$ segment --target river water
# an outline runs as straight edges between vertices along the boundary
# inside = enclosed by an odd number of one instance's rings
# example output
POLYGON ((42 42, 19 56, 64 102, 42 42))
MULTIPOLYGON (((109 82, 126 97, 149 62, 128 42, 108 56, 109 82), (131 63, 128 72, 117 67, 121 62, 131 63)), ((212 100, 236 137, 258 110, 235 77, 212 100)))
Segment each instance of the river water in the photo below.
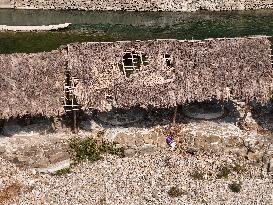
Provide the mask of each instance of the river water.
POLYGON ((273 10, 239 11, 217 12, 201 11, 193 13, 183 12, 184 13, 161 12, 118 12, 70 11, 27 10, 0 9, 0 24, 9 25, 44 25, 64 23, 73 23, 68 29, 56 32, 33 32, 29 33, 19 32, 0 32, 0 53, 27 52, 36 52, 49 51, 57 48, 62 45, 73 42, 96 41, 135 40, 141 40, 165 38, 188 39, 202 39, 216 37, 236 37, 256 35, 264 35, 273 36, 273 10))

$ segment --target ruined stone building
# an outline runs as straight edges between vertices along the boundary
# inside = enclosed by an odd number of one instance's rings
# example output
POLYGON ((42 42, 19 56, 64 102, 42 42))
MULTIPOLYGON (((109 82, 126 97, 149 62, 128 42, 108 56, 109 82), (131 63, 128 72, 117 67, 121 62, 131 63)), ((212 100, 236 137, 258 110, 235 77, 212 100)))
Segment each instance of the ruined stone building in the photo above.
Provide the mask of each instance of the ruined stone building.
POLYGON ((210 39, 202 40, 162 40, 89 43, 80 43, 70 44, 50 52, 25 54, 0 54, 0 67, 1 71, 0 78, 0 118, 8 118, 29 113, 33 115, 40 114, 47 116, 55 116, 64 112, 63 105, 75 107, 79 103, 83 109, 95 109, 103 111, 109 110, 109 105, 118 108, 127 108, 135 106, 172 107, 189 102, 214 99, 225 100, 232 98, 242 98, 246 100, 254 99, 260 102, 266 102, 271 95, 273 78, 273 72, 271 62, 271 42, 266 36, 258 36, 254 37, 210 39))

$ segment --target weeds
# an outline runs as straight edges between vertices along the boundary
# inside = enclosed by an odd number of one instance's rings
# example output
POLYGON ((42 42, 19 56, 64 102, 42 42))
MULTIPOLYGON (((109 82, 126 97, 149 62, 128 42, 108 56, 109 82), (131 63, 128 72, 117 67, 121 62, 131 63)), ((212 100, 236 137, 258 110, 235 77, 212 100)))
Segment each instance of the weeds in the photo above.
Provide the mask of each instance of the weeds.
POLYGON ((106 153, 116 155, 120 157, 124 157, 124 148, 117 148, 115 143, 104 142, 104 141, 99 143, 98 141, 90 137, 83 139, 78 138, 74 139, 71 140, 69 144, 70 151, 73 157, 73 160, 77 163, 88 160, 89 161, 93 162, 101 159, 102 158, 101 154, 106 153))
POLYGON ((66 175, 67 174, 71 173, 71 168, 69 167, 65 168, 64 168, 55 172, 53 175, 58 176, 66 175))
POLYGON ((245 173, 247 170, 245 166, 240 164, 241 163, 236 163, 233 165, 226 165, 222 166, 219 170, 219 174, 218 172, 217 177, 219 179, 223 178, 227 179, 229 175, 233 172, 235 172, 239 174, 245 173))
POLYGON ((233 171, 234 171, 238 173, 238 174, 243 173, 247 171, 245 167, 245 166, 242 165, 238 163, 235 163, 233 169, 232 167, 233 171))
POLYGON ((124 150, 124 148, 120 147, 122 148, 117 148, 115 143, 103 142, 102 143, 99 147, 99 151, 102 153, 108 153, 114 155, 116 155, 120 157, 125 157, 124 150))
POLYGON ((229 183, 229 188, 232 192, 239 193, 241 190, 241 183, 232 182, 234 183, 230 184, 229 183))
POLYGON ((171 157, 167 157, 164 159, 164 163, 166 167, 171 167, 171 161, 170 163, 171 157))
POLYGON ((22 185, 16 182, 17 183, 14 183, 6 187, 0 191, 0 204, 5 204, 6 202, 11 200, 19 196, 21 189, 23 188, 22 185))
POLYGON ((173 188, 172 186, 168 192, 168 195, 171 197, 179 197, 186 194, 186 192, 182 190, 175 186, 173 188))
POLYGON ((76 139, 72 139, 69 145, 70 149, 71 149, 74 160, 77 163, 87 160, 92 161, 96 161, 100 159, 102 159, 101 158, 98 145, 96 141, 95 140, 91 138, 87 138, 83 139, 75 138, 76 139))
POLYGON ((101 197, 99 200, 99 204, 102 205, 107 205, 107 201, 105 196, 101 197))
POLYGON ((199 171, 195 170, 191 175, 192 178, 198 180, 203 180, 204 178, 204 173, 199 171))
POLYGON ((218 180, 219 179, 223 178, 227 179, 228 177, 231 172, 231 170, 229 166, 228 165, 224 165, 226 166, 221 167, 219 173, 217 175, 218 180))
POLYGON ((201 203, 207 205, 208 203, 204 198, 203 200, 202 198, 201 203))

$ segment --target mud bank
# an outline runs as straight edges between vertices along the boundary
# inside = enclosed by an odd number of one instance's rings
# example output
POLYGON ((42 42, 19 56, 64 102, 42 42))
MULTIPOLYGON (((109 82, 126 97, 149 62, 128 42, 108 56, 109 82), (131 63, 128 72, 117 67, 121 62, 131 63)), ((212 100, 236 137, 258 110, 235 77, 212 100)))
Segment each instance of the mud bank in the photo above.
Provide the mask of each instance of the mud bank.
POLYGON ((65 10, 69 9, 88 10, 115 10, 138 11, 175 11, 173 12, 182 11, 186 11, 209 10, 213 11, 230 10, 249 10, 258 9, 273 8, 273 0, 217 0, 219 1, 211 0, 201 0, 203 1, 195 0, 140 0, 134 1, 130 0, 120 1, 109 0, 97 1, 73 0, 62 0, 58 1, 52 0, 4 0, 0 2, 0 8, 32 9, 58 9, 65 10))

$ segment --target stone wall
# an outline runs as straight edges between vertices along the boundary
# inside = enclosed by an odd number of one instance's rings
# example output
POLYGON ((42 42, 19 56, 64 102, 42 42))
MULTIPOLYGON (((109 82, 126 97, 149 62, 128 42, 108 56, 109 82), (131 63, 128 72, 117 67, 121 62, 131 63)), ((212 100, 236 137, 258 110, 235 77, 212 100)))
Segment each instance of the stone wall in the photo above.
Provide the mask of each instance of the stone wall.
POLYGON ((133 0, 135 1, 129 0, 78 0, 0 0, 0 8, 6 8, 8 7, 22 9, 69 9, 92 10, 118 10, 141 11, 196 11, 201 9, 208 10, 218 11, 223 10, 243 10, 256 9, 273 8, 273 0, 201 0, 203 1, 197 0, 133 0))
POLYGON ((60 51, 47 52, 27 54, 23 53, 5 54, 0 55, 0 99, 1 97, 0 106, 0 118, 7 118, 25 115, 26 114, 37 115, 41 114, 45 116, 55 116, 59 113, 63 113, 64 111, 61 99, 63 96, 63 88, 64 70, 66 66, 66 61, 62 52, 60 51))

